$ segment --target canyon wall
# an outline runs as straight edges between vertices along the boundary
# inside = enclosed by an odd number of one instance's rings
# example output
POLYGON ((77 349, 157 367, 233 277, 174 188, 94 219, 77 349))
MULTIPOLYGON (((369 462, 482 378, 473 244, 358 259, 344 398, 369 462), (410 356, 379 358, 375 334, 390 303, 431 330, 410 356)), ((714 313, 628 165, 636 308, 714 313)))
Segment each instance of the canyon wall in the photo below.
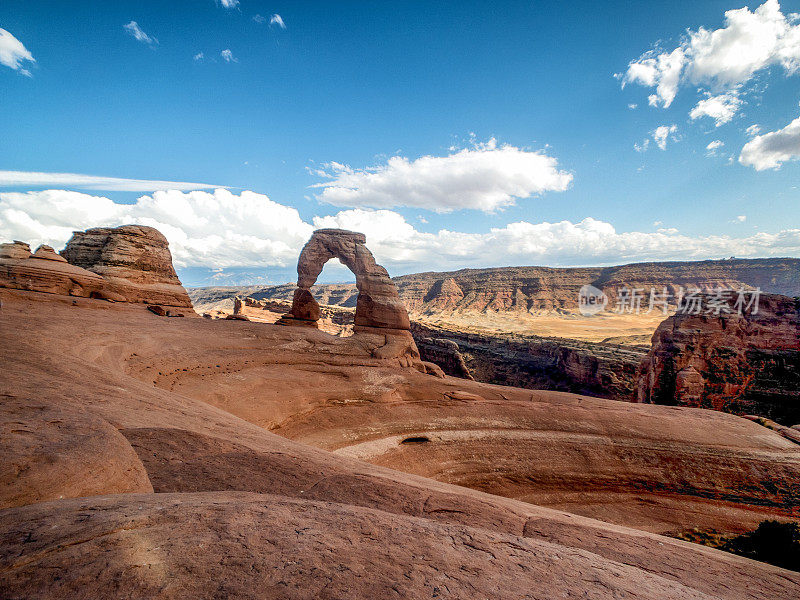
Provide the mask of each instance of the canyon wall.
POLYGON ((629 401, 634 397, 636 369, 648 351, 646 347, 584 342, 561 338, 546 338, 528 335, 466 332, 412 321, 412 331, 423 359, 438 364, 446 374, 473 379, 481 382, 532 389, 558 390, 618 400, 629 401))
POLYGON ((747 310, 740 311, 731 306, 718 314, 703 312, 696 314, 677 313, 664 321, 654 335, 651 349, 639 368, 637 398, 640 402, 709 408, 739 414, 753 413, 789 425, 800 423, 800 299, 763 293, 758 300, 757 311, 747 310))
MULTIPOLYGON (((468 269, 451 272, 430 272, 407 275, 393 278, 399 294, 413 317, 426 317, 459 313, 505 313, 523 315, 540 311, 561 312, 577 312, 579 291, 583 285, 592 285, 609 295, 609 308, 613 310, 618 290, 623 287, 643 289, 646 296, 652 287, 661 293, 666 286, 672 305, 680 290, 694 288, 707 291, 720 287, 734 290, 758 288, 765 292, 800 297, 800 259, 790 258, 638 263, 609 267, 573 268, 519 267, 468 269)), ((236 295, 248 295, 257 299, 279 299, 291 301, 295 285, 236 288, 211 287, 191 289, 190 294, 197 304, 221 301, 236 295)), ((311 291, 320 304, 355 306, 357 291, 353 284, 323 284, 312 286, 311 291)))

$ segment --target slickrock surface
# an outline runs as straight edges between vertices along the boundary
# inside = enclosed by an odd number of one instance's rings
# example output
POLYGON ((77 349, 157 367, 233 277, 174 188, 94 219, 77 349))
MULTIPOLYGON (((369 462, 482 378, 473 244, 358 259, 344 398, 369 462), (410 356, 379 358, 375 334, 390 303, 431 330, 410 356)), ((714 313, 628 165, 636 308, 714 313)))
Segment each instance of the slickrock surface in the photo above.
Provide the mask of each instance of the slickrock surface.
POLYGON ((74 233, 61 254, 70 263, 98 274, 108 281, 113 290, 130 302, 141 302, 191 308, 192 304, 174 270, 167 240, 159 231, 151 227, 136 225, 127 225, 115 228, 96 228, 74 233))
POLYGON ((745 309, 741 314, 731 305, 729 314, 721 310, 719 315, 679 313, 664 321, 653 336, 653 346, 640 368, 638 386, 638 401, 683 406, 697 406, 741 414, 753 413, 768 417, 790 426, 800 422, 800 299, 776 295, 761 294, 757 314, 745 309))
POLYGON ((0 511, 0 587, 8 598, 174 598, 349 597, 538 598, 577 597, 790 599, 800 594, 800 574, 654 534, 456 486, 453 482, 658 531, 708 525, 723 530, 746 529, 767 516, 796 516, 800 449, 757 423, 713 411, 622 403, 552 392, 533 392, 432 376, 376 358, 359 337, 338 338, 317 330, 239 321, 159 318, 140 305, 0 289, 0 349, 3 440, 18 437, 2 457, 14 456, 18 473, 35 472, 63 447, 71 448, 56 477, 14 478, 0 488, 6 508, 0 511), (96 476, 94 467, 107 459, 109 473, 128 472, 134 485, 121 486, 119 477, 96 476), (85 435, 77 435, 68 425, 86 416, 85 435), (46 438, 44 455, 16 449, 36 446, 46 438), (401 443, 411 437, 430 441, 401 443), (79 485, 94 476, 94 486, 79 485))

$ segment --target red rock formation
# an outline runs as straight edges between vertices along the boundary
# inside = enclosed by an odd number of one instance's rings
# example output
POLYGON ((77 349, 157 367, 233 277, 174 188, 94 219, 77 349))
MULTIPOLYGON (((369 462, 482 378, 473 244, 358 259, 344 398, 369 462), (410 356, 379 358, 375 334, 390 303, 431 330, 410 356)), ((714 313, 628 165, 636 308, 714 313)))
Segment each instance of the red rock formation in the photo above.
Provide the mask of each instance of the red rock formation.
POLYGON ((378 336, 384 339, 384 343, 373 350, 373 356, 382 359, 399 359, 401 366, 411 366, 443 377, 441 369, 435 365, 420 361, 420 355, 410 331, 410 321, 406 309, 385 269, 376 263, 372 253, 366 248, 366 238, 364 234, 340 229, 322 229, 315 231, 302 250, 298 260, 298 282, 293 297, 292 310, 276 323, 283 325, 297 325, 316 328, 321 314, 320 306, 314 298, 311 289, 327 261, 336 257, 354 273, 358 292, 354 322, 354 331, 361 336, 378 336))
POLYGON ((35 253, 31 254, 29 244, 16 241, 0 245, 0 287, 83 297, 105 297, 113 295, 108 290, 108 284, 101 276, 77 266, 71 265, 48 246, 40 246, 35 253))
POLYGON ((647 532, 706 526, 726 531, 752 527, 763 518, 797 518, 800 448, 760 425, 723 413, 618 402, 430 377, 374 358, 364 338, 337 338, 316 330, 201 319, 159 320, 138 305, 104 303, 0 288, 0 399, 13 410, 0 411, 0 468, 6 469, 0 496, 18 505, 0 512, 0 596, 12 598, 362 598, 421 597, 505 599, 531 597, 764 600, 796 599, 800 574, 647 532))
POLYGON ((761 293, 756 314, 751 309, 740 312, 731 305, 730 312, 721 311, 719 315, 678 313, 664 321, 653 335, 653 347, 640 365, 637 385, 639 402, 702 407, 741 414, 754 413, 769 417, 789 425, 800 423, 800 299, 761 293))
POLYGON ((128 225, 115 228, 96 228, 74 233, 61 254, 69 263, 99 274, 108 281, 110 288, 130 302, 140 302, 191 308, 192 304, 174 269, 166 238, 154 228, 136 225, 128 225))

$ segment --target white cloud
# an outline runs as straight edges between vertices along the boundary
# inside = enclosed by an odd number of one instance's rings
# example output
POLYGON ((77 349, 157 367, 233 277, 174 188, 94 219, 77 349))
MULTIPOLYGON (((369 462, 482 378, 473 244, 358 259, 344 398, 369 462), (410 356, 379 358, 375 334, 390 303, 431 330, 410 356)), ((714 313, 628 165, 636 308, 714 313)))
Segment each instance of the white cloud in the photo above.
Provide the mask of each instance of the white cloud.
POLYGON ((238 7, 239 3, 240 3, 239 0, 217 0, 218 4, 222 6, 223 8, 228 9, 232 9, 238 7))
POLYGON ((257 23, 261 24, 265 23, 267 19, 263 16, 259 14, 255 14, 252 19, 257 23))
POLYGON ((158 40, 154 37, 148 35, 141 29, 136 21, 131 21, 122 27, 138 41, 151 46, 158 44, 158 40))
POLYGON ((0 28, 0 63, 27 76, 31 75, 30 71, 22 66, 26 62, 34 63, 36 62, 29 50, 14 36, 5 29, 0 28))
POLYGON ((303 222, 296 209, 272 202, 267 196, 246 191, 237 196, 222 188, 211 192, 158 191, 150 196, 142 196, 133 204, 117 204, 106 198, 71 191, 55 190, 21 193, 0 193, 0 236, 3 240, 20 239, 35 244, 46 243, 57 248, 63 247, 73 230, 99 226, 116 226, 128 223, 136 223, 156 227, 168 238, 175 263, 177 267, 203 266, 226 268, 247 265, 290 267, 313 230, 310 224, 303 222))
POLYGON ((743 102, 738 96, 737 92, 733 91, 713 96, 709 94, 707 98, 700 100, 690 113, 690 119, 695 120, 704 116, 714 118, 716 128, 729 122, 737 113, 743 102))
POLYGON ((656 128, 652 133, 652 137, 659 149, 663 151, 666 147, 668 139, 672 139, 672 141, 677 141, 676 137, 677 127, 674 123, 673 125, 663 125, 656 128))
POLYGON ((386 210, 371 211, 355 209, 340 212, 335 216, 314 218, 314 227, 341 227, 366 233, 368 245, 382 264, 407 272, 437 269, 516 265, 597 265, 652 260, 699 259, 727 256, 777 256, 796 255, 800 248, 800 228, 773 234, 760 234, 743 238, 720 236, 691 237, 679 234, 677 229, 669 228, 653 233, 634 232, 618 233, 611 224, 590 218, 577 222, 539 223, 517 222, 482 233, 465 233, 443 230, 433 233, 419 232, 395 212, 386 210))
POLYGON ((270 16, 269 25, 275 25, 282 29, 286 29, 286 26, 282 17, 278 14, 274 14, 270 16))
POLYGON ((738 159, 741 164, 754 167, 758 171, 769 169, 779 169, 782 163, 800 158, 800 116, 780 130, 757 136, 745 144, 738 159))
POLYGON ((759 125, 755 124, 752 125, 746 128, 746 134, 750 137, 752 137, 760 133, 761 129, 759 125))
POLYGON ((630 103, 629 102, 628 107, 630 110, 634 110, 638 108, 638 104, 634 103, 630 103))
POLYGON ((314 217, 313 224, 304 222, 296 209, 272 202, 267 196, 247 191, 237 195, 225 190, 184 192, 162 191, 140 197, 134 204, 117 204, 106 198, 61 189, 23 193, 0 193, 0 241, 19 239, 35 245, 45 243, 61 249, 75 229, 136 223, 157 227, 168 239, 177 268, 204 267, 215 269, 293 267, 301 248, 315 227, 338 227, 365 232, 370 248, 391 273, 493 266, 543 264, 556 266, 613 264, 650 260, 699 259, 727 256, 783 256, 800 254, 800 229, 791 229, 772 234, 761 233, 747 237, 710 236, 689 237, 670 227, 656 232, 617 232, 610 223, 588 218, 576 223, 565 221, 550 223, 515 222, 480 233, 464 233, 443 229, 431 234, 419 231, 393 210, 346 209, 331 216, 314 217))
POLYGON ((184 182, 134 179, 96 176, 71 173, 57 173, 10 171, 0 171, 0 187, 43 186, 64 186, 92 190, 145 192, 174 189, 184 191, 215 188, 220 186, 209 184, 184 182))
POLYGON ((223 49, 220 54, 223 59, 228 63, 233 62, 238 62, 238 58, 237 60, 233 55, 232 51, 229 49, 223 49))
POLYGON ((706 151, 706 156, 716 156, 719 150, 723 147, 725 143, 720 140, 714 140, 706 146, 707 153, 706 151))
POLYGON ((742 223, 746 221, 746 215, 739 215, 736 217, 736 221, 742 223))
POLYGON ((204 59, 204 54, 203 52, 199 52, 193 56, 193 60, 198 61, 200 61, 204 59))
POLYGON ((635 143, 634 144, 634 149, 638 152, 645 152, 648 148, 649 147, 650 139, 646 137, 641 144, 635 143))
MULTIPOLYGON (((768 0, 752 12, 746 7, 725 12, 724 28, 709 30, 701 27, 694 31, 689 29, 679 45, 670 52, 653 49, 630 63, 626 72, 621 77, 623 86, 627 83, 637 83, 656 90, 650 98, 651 105, 669 107, 682 83, 705 86, 716 94, 736 90, 750 81, 756 73, 777 64, 789 75, 796 73, 800 67, 800 22, 795 15, 784 16, 777 0, 768 0)), ((729 103, 728 108, 733 109, 740 107, 729 103)))
POLYGON ((315 197, 320 201, 339 206, 387 208, 398 206, 411 206, 441 212, 463 209, 474 209, 489 212, 513 205, 518 198, 526 198, 548 191, 562 191, 568 188, 573 178, 572 174, 558 169, 557 160, 541 152, 527 151, 510 145, 498 146, 493 140, 440 157, 424 156, 414 160, 399 156, 390 157, 386 164, 373 168, 357 169, 335 162, 327 163, 323 169, 311 171, 317 175, 331 180, 313 185, 323 191, 315 197))

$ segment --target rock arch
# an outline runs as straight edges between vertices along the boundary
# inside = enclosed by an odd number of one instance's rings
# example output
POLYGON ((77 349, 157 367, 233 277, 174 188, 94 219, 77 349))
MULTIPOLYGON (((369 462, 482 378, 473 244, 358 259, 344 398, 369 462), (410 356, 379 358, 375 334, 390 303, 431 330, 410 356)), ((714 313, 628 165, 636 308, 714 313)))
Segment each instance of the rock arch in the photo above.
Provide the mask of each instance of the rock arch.
POLYGON ((414 368, 422 372, 444 377, 443 371, 437 366, 420 360, 420 354, 410 331, 410 322, 407 310, 386 270, 375 262, 373 255, 366 246, 366 236, 361 233, 338 229, 321 229, 315 231, 300 253, 297 267, 298 279, 291 310, 278 321, 278 325, 296 325, 316 327, 321 311, 319 305, 311 293, 311 289, 328 260, 336 257, 354 273, 358 292, 354 322, 354 335, 352 339, 357 338, 359 346, 370 352, 373 358, 398 362, 400 366, 414 368))
POLYGON ((315 231, 300 253, 297 267, 298 279, 291 311, 282 318, 282 324, 293 324, 315 326, 320 316, 320 307, 310 291, 326 263, 333 258, 337 258, 355 274, 358 293, 354 323, 356 331, 363 328, 402 331, 410 331, 410 323, 407 311, 386 269, 376 263, 373 255, 366 246, 366 236, 361 233, 338 229, 321 229, 315 231))

